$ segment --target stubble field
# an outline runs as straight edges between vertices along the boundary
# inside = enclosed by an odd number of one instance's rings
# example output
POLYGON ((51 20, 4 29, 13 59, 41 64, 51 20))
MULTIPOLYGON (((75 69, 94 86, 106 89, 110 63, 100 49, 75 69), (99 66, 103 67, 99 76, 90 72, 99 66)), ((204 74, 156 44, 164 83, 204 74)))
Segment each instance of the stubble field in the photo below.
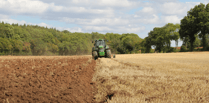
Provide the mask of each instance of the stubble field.
POLYGON ((97 82, 98 93, 95 95, 97 102, 120 103, 209 103, 209 52, 190 52, 188 53, 177 53, 155 54, 140 54, 120 55, 116 55, 116 58, 109 59, 103 58, 98 58, 97 63, 96 72, 92 80, 97 82))
POLYGON ((24 57, 16 56, 0 56, 0 103, 30 103, 43 102, 50 103, 91 103, 98 102, 102 103, 106 102, 111 103, 192 103, 209 103, 209 52, 198 52, 194 53, 177 53, 155 54, 140 54, 116 55, 116 58, 100 58, 96 61, 91 59, 91 56, 22 56, 24 57))

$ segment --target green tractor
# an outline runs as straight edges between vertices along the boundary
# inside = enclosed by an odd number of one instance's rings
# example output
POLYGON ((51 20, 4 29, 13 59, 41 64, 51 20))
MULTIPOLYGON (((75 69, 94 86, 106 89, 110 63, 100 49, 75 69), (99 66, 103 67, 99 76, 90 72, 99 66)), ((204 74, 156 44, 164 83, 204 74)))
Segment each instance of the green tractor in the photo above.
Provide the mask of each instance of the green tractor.
POLYGON ((99 56, 101 58, 102 57, 111 58, 111 51, 108 45, 107 46, 105 41, 109 42, 107 41, 109 40, 99 39, 99 40, 95 40, 95 42, 92 41, 93 44, 94 42, 94 47, 92 49, 92 58, 96 60, 96 58, 97 60, 99 56))

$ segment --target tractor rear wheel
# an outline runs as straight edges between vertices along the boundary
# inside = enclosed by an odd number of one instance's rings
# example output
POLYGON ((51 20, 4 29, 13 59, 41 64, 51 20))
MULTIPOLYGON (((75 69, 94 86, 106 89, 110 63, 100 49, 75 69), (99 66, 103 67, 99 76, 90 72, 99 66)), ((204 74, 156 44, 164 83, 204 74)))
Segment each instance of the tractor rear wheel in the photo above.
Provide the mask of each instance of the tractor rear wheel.
POLYGON ((106 56, 107 58, 111 58, 111 51, 110 50, 106 50, 106 56))

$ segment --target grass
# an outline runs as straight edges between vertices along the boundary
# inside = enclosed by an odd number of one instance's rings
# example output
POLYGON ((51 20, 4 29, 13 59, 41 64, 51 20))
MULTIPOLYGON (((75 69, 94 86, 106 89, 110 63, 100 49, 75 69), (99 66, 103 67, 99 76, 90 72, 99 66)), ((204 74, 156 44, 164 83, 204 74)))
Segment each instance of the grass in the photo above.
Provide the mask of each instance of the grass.
POLYGON ((116 59, 109 59, 103 58, 98 60, 96 71, 93 80, 97 82, 98 86, 98 92, 95 97, 98 102, 119 103, 192 103, 190 102, 199 103, 197 102, 205 103, 209 102, 209 66, 209 52, 189 52, 185 53, 169 53, 145 54, 138 54, 120 55, 116 55, 116 59))

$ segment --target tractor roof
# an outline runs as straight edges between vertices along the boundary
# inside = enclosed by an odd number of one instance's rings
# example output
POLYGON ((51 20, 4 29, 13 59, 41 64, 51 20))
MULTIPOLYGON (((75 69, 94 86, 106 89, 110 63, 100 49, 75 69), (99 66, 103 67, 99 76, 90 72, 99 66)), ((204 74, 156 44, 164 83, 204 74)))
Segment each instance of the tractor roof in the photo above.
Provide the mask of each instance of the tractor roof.
POLYGON ((97 39, 99 40, 94 40, 97 41, 103 41, 105 39, 97 39))

